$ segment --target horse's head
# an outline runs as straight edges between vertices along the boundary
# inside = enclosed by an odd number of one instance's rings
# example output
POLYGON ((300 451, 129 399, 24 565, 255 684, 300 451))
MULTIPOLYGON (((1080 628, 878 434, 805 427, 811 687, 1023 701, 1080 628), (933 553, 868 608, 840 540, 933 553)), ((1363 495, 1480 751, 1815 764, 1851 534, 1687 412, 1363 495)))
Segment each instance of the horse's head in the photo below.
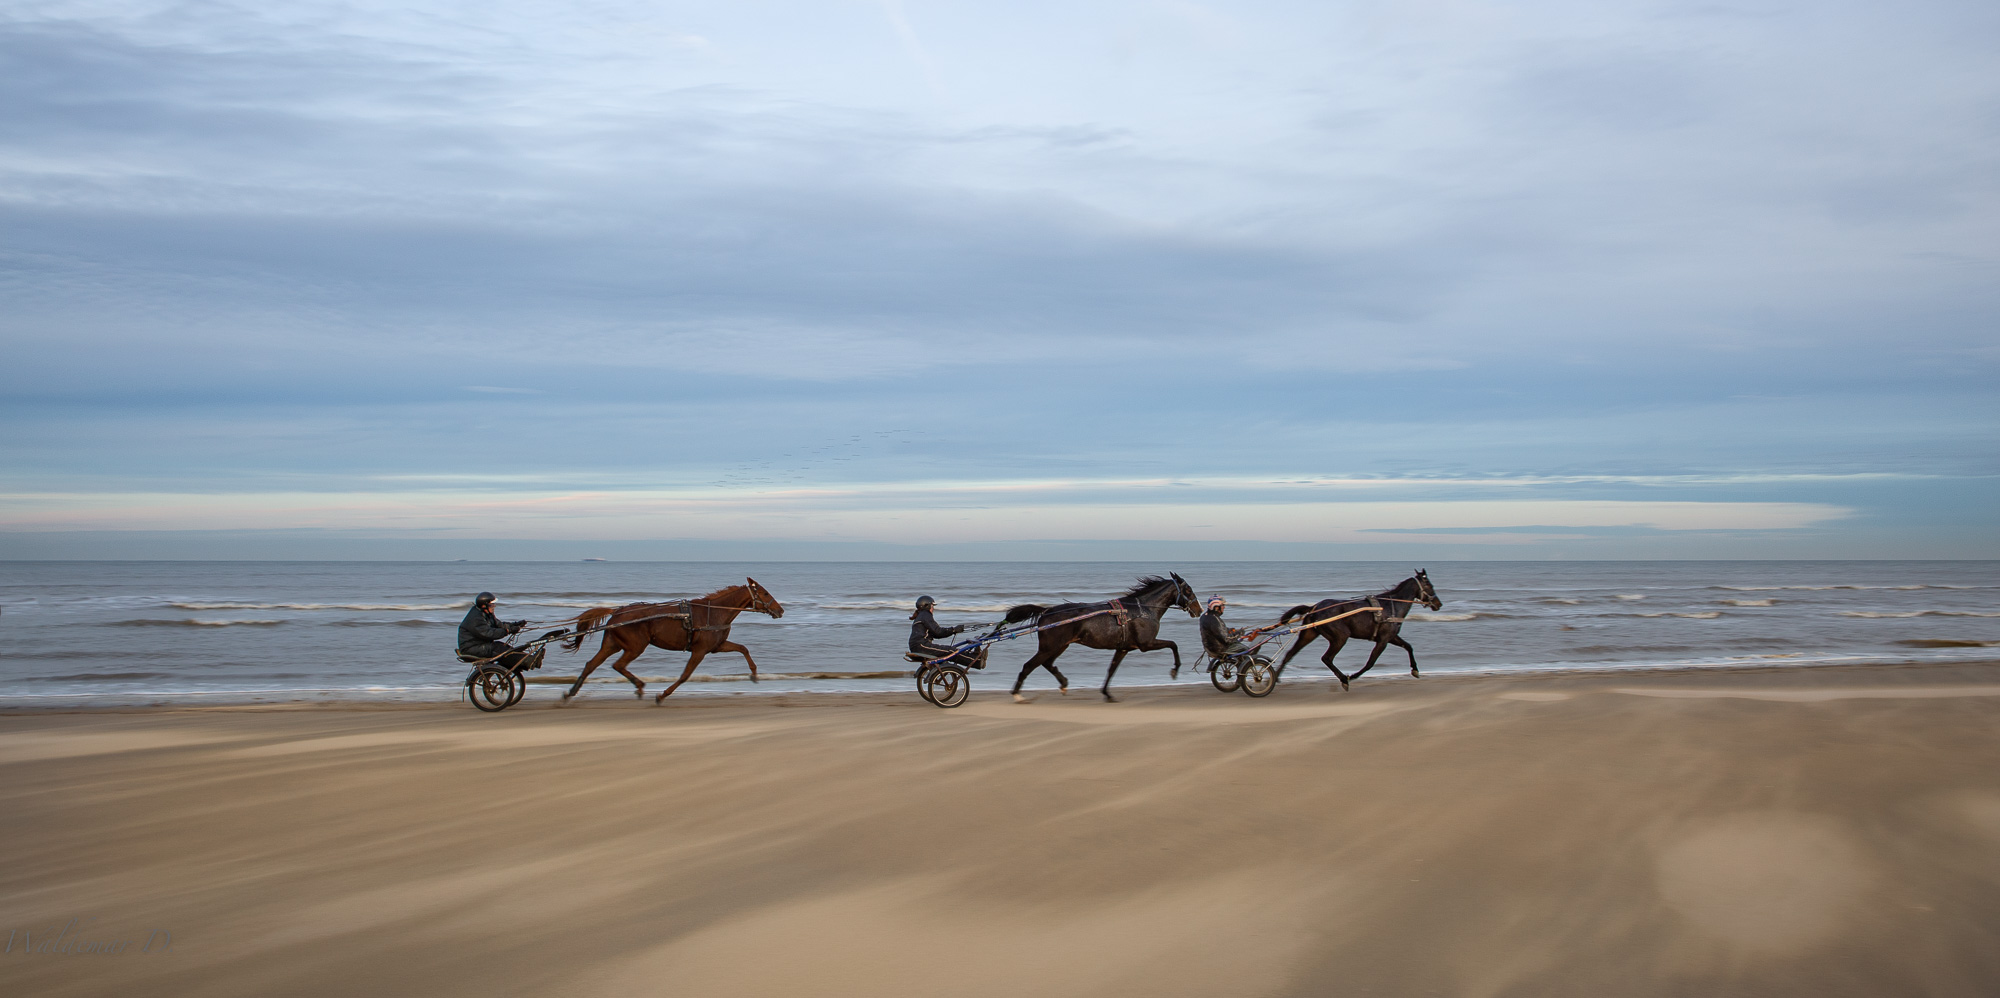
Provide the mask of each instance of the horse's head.
POLYGON ((1417 594, 1417 599, 1431 610, 1435 612, 1441 609, 1443 604, 1437 595, 1424 569, 1416 569, 1414 577, 1418 587, 1417 594))
POLYGON ((770 592, 753 579, 745 578, 751 599, 749 610, 766 613, 774 618, 782 617, 784 609, 770 592))
POLYGON ((1192 617, 1200 617, 1202 612, 1197 594, 1192 586, 1176 573, 1170 572, 1170 576, 1175 586, 1175 604, 1186 611, 1192 617))

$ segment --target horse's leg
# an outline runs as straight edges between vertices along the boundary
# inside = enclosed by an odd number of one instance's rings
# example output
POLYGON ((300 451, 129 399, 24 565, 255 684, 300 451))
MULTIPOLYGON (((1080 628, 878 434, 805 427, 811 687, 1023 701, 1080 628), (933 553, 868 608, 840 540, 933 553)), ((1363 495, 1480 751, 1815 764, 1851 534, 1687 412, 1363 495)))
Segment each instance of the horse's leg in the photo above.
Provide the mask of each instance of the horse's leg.
POLYGON ((1016 702, 1026 702, 1020 691, 1029 675, 1041 665, 1043 651, 1039 650, 1028 660, 1023 665, 1015 683, 1012 688, 1011 694, 1016 702))
POLYGON ((1387 637, 1379 637, 1367 661, 1361 669, 1349 678, 1357 679, 1371 669, 1377 662, 1391 639, 1387 637))
POLYGON ((1336 631, 1326 635, 1330 648, 1322 655, 1322 661, 1337 678, 1340 682, 1343 691, 1347 691, 1351 679, 1357 677, 1360 673, 1350 676, 1342 673, 1333 663, 1334 658, 1344 646, 1347 640, 1347 635, 1342 632, 1336 631))
MULTIPOLYGON (((586 664, 569 690, 560 699, 565 702, 574 697, 579 691, 583 683, 594 670, 615 650, 622 650, 615 642, 611 635, 607 634, 602 642, 599 650, 586 664)), ((623 672, 622 663, 618 668, 623 672)))
POLYGON ((741 654, 748 664, 752 681, 759 682, 757 666, 746 647, 731 641, 725 641, 717 645, 715 650, 719 652, 732 652, 741 654))
POLYGON ((1409 656, 1412 677, 1420 677, 1413 647, 1403 640, 1398 633, 1389 635, 1385 640, 1406 650, 1409 656))
POLYGON ((1156 638, 1141 642, 1137 645, 1135 650, 1148 652, 1165 648, 1172 651, 1174 659, 1174 665, 1170 675, 1170 679, 1177 679, 1181 666, 1181 661, 1176 643, 1156 638))
POLYGON ((635 686, 635 697, 643 699, 645 692, 644 682, 630 671, 628 667, 644 651, 646 646, 641 646, 638 650, 622 656, 613 663, 613 668, 635 686))
POLYGON ((1130 649, 1120 648, 1115 653, 1110 663, 1101 691, 1104 698, 1107 702, 1116 702, 1116 698, 1109 693, 1112 678, 1123 659, 1130 649))
POLYGON ((1056 667, 1055 660, 1067 646, 1066 645, 1050 656, 1048 661, 1043 665, 1051 675, 1056 678, 1059 684, 1059 692, 1063 695, 1067 695, 1068 682, 1066 676, 1056 667))
POLYGON ((1309 629, 1301 633, 1294 645, 1286 652, 1278 666, 1278 673, 1281 675, 1287 665, 1297 654, 1322 635, 1315 629, 1309 629))
POLYGON ((707 649, 692 652, 689 660, 680 676, 665 690, 655 697, 656 706, 687 681, 699 663, 707 653, 707 649))
POLYGON ((1028 676, 1037 668, 1045 667, 1058 681, 1062 692, 1066 695, 1067 689, 1067 680, 1054 664, 1054 660, 1067 647, 1067 643, 1057 643, 1045 641, 1040 644, 1037 652, 1025 662, 1011 692, 1016 702, 1027 702, 1020 691, 1028 676))

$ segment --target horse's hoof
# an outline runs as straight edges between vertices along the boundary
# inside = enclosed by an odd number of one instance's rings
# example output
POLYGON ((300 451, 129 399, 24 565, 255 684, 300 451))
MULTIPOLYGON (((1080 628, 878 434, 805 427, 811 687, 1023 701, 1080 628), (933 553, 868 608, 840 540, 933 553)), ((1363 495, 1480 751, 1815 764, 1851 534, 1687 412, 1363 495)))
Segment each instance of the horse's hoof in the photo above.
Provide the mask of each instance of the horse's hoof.
POLYGON ((1014 693, 1012 696, 1015 703, 1020 704, 1025 704, 1030 702, 1029 699, 1018 693, 1014 693))
POLYGON ((644 699, 647 694, 642 686, 635 691, 635 698, 640 699, 644 699))
POLYGON ((1060 688, 1059 693, 1064 696, 1067 696, 1068 692, 1067 686, 1060 688))
POLYGON ((1107 702, 1114 703, 1119 702, 1116 698, 1108 693, 1103 693, 1103 699, 1107 702))

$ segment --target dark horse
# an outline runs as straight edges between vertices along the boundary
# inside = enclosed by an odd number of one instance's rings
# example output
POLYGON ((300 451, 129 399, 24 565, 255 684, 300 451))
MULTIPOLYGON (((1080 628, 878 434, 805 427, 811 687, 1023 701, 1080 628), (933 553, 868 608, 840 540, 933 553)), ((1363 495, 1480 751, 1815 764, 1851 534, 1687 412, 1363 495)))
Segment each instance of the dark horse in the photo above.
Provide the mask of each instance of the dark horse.
POLYGON ((1177 677, 1181 665, 1176 643, 1157 638, 1162 615, 1170 607, 1179 606, 1196 618, 1201 612, 1195 590, 1175 573, 1168 578, 1153 576, 1142 578, 1126 595, 1107 601, 1091 603, 1066 603, 1049 606, 1026 604, 1011 608, 1004 619, 1007 624, 1033 619, 1039 628, 1039 649, 1024 665, 1012 691, 1016 701, 1024 701, 1019 692, 1027 677, 1038 667, 1046 667, 1067 693, 1067 679, 1053 663, 1072 643, 1115 651, 1101 691, 1107 701, 1116 701, 1109 691, 1112 678, 1127 652, 1169 649, 1174 653, 1173 675, 1177 677))
POLYGON ((1343 600, 1327 599, 1311 605, 1298 605, 1285 612, 1280 622, 1285 624, 1299 618, 1307 622, 1327 621, 1299 632, 1299 638, 1279 663, 1279 673, 1302 650, 1316 638, 1325 637, 1330 645, 1321 660, 1336 675, 1345 691, 1350 682, 1370 670, 1390 643, 1409 652, 1411 676, 1420 676, 1412 647, 1399 636, 1400 627, 1413 605, 1420 602, 1434 612, 1443 607, 1424 570, 1419 568, 1412 577, 1375 596, 1343 600), (1351 676, 1343 674, 1332 661, 1351 636, 1374 641, 1375 646, 1365 665, 1351 676))
POLYGON ((623 653, 612 666, 636 687, 636 697, 645 696, 645 684, 626 667, 650 646, 692 652, 680 677, 654 699, 658 704, 687 680, 705 656, 715 651, 741 653, 749 665, 752 681, 757 680, 757 667, 746 647, 727 639, 733 619, 744 610, 763 612, 774 618, 782 617, 783 609, 773 596, 752 578, 744 584, 725 587, 700 597, 663 603, 635 603, 616 608, 602 607, 588 610, 577 617, 577 635, 563 642, 563 648, 574 653, 589 634, 601 629, 604 637, 600 647, 562 698, 565 702, 577 694, 586 678, 614 651, 623 653))

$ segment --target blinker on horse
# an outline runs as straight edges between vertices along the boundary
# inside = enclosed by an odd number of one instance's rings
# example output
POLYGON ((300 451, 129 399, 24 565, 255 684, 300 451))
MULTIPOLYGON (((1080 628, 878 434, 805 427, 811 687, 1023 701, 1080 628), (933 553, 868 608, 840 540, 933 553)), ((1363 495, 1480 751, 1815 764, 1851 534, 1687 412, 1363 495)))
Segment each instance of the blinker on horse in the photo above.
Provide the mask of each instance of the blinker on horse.
POLYGON ((615 651, 622 653, 612 667, 635 686, 635 697, 645 697, 645 684, 626 667, 649 647, 692 652, 681 675, 654 699, 657 705, 687 681, 699 663, 713 651, 741 653, 748 664, 752 680, 757 681, 757 666, 746 647, 727 639, 734 617, 747 610, 766 613, 775 619, 783 616, 783 607, 755 579, 746 579, 746 584, 728 586, 701 597, 664 603, 635 603, 616 608, 604 607, 589 609, 577 617, 577 633, 562 643, 566 651, 575 652, 589 634, 601 631, 605 635, 600 647, 562 698, 565 702, 575 696, 592 671, 615 651))

